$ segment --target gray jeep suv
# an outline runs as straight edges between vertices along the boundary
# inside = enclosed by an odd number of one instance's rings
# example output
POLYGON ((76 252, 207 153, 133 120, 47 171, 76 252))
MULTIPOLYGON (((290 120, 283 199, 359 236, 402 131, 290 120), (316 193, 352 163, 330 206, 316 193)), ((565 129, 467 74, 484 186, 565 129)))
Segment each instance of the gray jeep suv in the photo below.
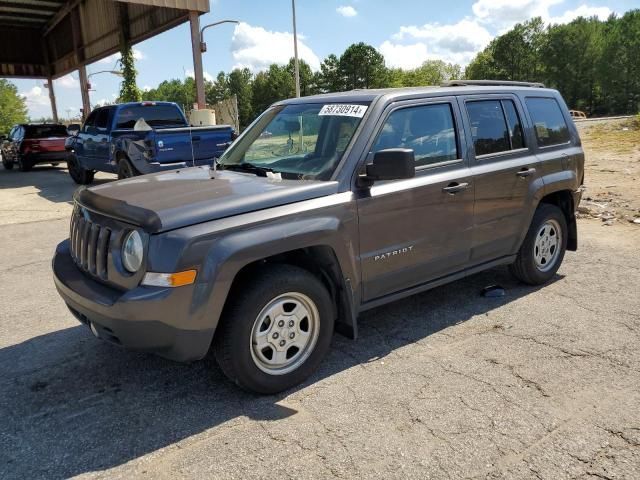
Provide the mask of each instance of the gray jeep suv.
POLYGON ((354 91, 293 99, 274 104, 257 119, 211 167, 198 167, 137 177, 77 191, 69 238, 58 246, 52 263, 56 287, 72 313, 100 339, 185 362, 202 359, 211 348, 221 368, 230 379, 245 389, 263 393, 276 393, 299 383, 312 373, 328 351, 334 330, 356 338, 358 313, 501 264, 508 264, 517 278, 531 285, 543 284, 556 274, 566 251, 578 248, 575 211, 580 200, 584 158, 578 134, 559 92, 534 84, 456 81, 439 87, 354 91))

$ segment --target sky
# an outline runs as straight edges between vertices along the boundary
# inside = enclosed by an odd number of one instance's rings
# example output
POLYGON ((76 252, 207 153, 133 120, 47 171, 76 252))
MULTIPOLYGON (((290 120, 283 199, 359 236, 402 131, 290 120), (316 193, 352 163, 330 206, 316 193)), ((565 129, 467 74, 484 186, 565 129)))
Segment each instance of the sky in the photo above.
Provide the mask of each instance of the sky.
MULTIPOLYGON (((331 53, 340 54, 351 44, 362 41, 376 47, 384 56, 388 67, 415 68, 428 59, 439 59, 464 66, 496 36, 506 31, 517 23, 539 15, 548 23, 567 23, 579 16, 596 16, 605 20, 612 12, 620 15, 633 8, 640 8, 640 0, 478 0, 448 1, 444 9, 442 0, 296 0, 299 56, 317 70, 322 60, 331 53)), ((205 78, 212 78, 221 70, 228 71, 236 67, 247 67, 256 72, 266 68, 272 63, 285 64, 293 55, 291 0, 211 0, 211 11, 201 17, 201 26, 224 19, 240 20, 240 25, 226 24, 208 29, 205 34, 208 50, 203 56, 205 78)), ((139 86, 144 89, 152 88, 165 80, 193 75, 193 62, 188 24, 184 24, 134 46, 139 86)), ((54 81, 59 117, 66 118, 78 115, 81 102, 77 71, 54 81)), ((48 93, 42 80, 12 80, 26 99, 30 117, 34 119, 51 116, 48 93)), ((97 74, 91 78, 92 89, 90 93, 92 105, 114 100, 119 89, 120 78, 110 74, 97 74)), ((87 66, 88 73, 117 68, 116 55, 87 66)))

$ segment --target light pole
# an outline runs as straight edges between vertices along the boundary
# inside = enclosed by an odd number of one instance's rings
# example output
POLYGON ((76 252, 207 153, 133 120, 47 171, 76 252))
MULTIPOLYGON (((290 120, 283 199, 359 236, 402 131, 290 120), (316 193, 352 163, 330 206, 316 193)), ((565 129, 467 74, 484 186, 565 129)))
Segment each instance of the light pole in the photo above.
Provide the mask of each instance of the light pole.
POLYGON ((296 17, 295 4, 295 0, 292 0, 292 8, 293 26, 294 48, 294 65, 295 77, 296 97, 299 98, 300 96, 300 85, 299 66, 298 53, 297 36, 296 17))
MULTIPOLYGON (((103 71, 99 71, 91 73, 87 76, 87 97, 91 96, 90 95, 91 88, 91 84, 89 80, 92 76, 100 74, 108 73, 121 77, 125 76, 124 75, 122 71, 112 70, 101 70, 103 71)), ((86 112, 85 115, 87 115, 91 112, 86 112)))
POLYGON ((200 33, 200 51, 204 54, 207 50, 206 42, 204 40, 204 31, 209 28, 212 27, 222 24, 226 23, 239 24, 240 22, 236 20, 227 20, 229 19, 208 24, 201 28, 200 33))
POLYGON ((194 63, 194 79, 196 87, 196 100, 197 108, 201 109, 205 108, 206 101, 205 97, 204 72, 202 62, 202 53, 206 51, 207 47, 203 37, 205 29, 225 23, 232 23, 237 24, 241 22, 234 20, 223 20, 206 25, 199 30, 199 18, 197 12, 190 12, 190 21, 192 41, 192 48, 194 63))

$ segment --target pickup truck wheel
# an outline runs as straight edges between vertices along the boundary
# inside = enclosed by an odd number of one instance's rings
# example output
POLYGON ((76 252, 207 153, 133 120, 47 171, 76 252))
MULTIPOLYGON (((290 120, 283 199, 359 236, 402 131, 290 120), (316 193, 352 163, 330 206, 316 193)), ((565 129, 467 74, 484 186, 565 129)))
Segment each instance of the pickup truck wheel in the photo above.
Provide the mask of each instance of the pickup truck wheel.
POLYGON ((118 167, 117 171, 118 179, 130 178, 138 175, 138 173, 128 159, 122 158, 118 163, 118 167))
POLYGON ((214 337, 213 349, 216 360, 225 374, 241 388, 263 394, 271 394, 283 391, 304 381, 317 367, 329 349, 334 325, 334 311, 330 295, 319 279, 303 269, 288 265, 275 265, 264 269, 257 275, 253 275, 254 280, 240 286, 225 308, 224 315, 214 337))
POLYGON ((33 166, 33 164, 28 157, 26 157, 22 155, 18 155, 17 159, 18 167, 21 172, 27 172, 31 170, 33 166))
POLYGON ((514 276, 523 282, 532 285, 539 285, 547 282, 555 275, 563 260, 567 243, 567 226, 564 214, 557 206, 548 204, 541 204, 536 211, 526 236, 522 244, 515 262, 509 267, 514 276))
POLYGON ((67 162, 68 170, 70 175, 76 184, 83 185, 87 185, 92 183, 94 178, 95 172, 91 170, 87 170, 82 167, 79 163, 75 155, 69 155, 67 162))

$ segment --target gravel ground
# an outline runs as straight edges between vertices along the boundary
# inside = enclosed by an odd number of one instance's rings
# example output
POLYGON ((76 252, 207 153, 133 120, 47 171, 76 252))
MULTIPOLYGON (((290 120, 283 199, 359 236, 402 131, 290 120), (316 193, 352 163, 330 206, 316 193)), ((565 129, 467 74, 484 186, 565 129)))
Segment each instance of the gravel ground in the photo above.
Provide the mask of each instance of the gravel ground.
POLYGON ((317 373, 301 387, 277 396, 258 397, 241 392, 228 383, 211 360, 183 366, 153 356, 129 352, 96 340, 72 318, 55 292, 49 264, 55 245, 66 237, 73 186, 64 169, 36 169, 28 174, 0 171, 0 348, 0 478, 181 478, 474 478, 551 479, 574 478, 632 479, 640 477, 640 227, 622 221, 605 228, 600 220, 580 219, 580 251, 568 254, 554 282, 542 288, 525 287, 514 281, 502 267, 363 314, 360 321, 361 338, 355 342, 335 335, 332 351, 317 373), (483 298, 478 292, 492 282, 504 285, 507 294, 501 298, 483 298))

